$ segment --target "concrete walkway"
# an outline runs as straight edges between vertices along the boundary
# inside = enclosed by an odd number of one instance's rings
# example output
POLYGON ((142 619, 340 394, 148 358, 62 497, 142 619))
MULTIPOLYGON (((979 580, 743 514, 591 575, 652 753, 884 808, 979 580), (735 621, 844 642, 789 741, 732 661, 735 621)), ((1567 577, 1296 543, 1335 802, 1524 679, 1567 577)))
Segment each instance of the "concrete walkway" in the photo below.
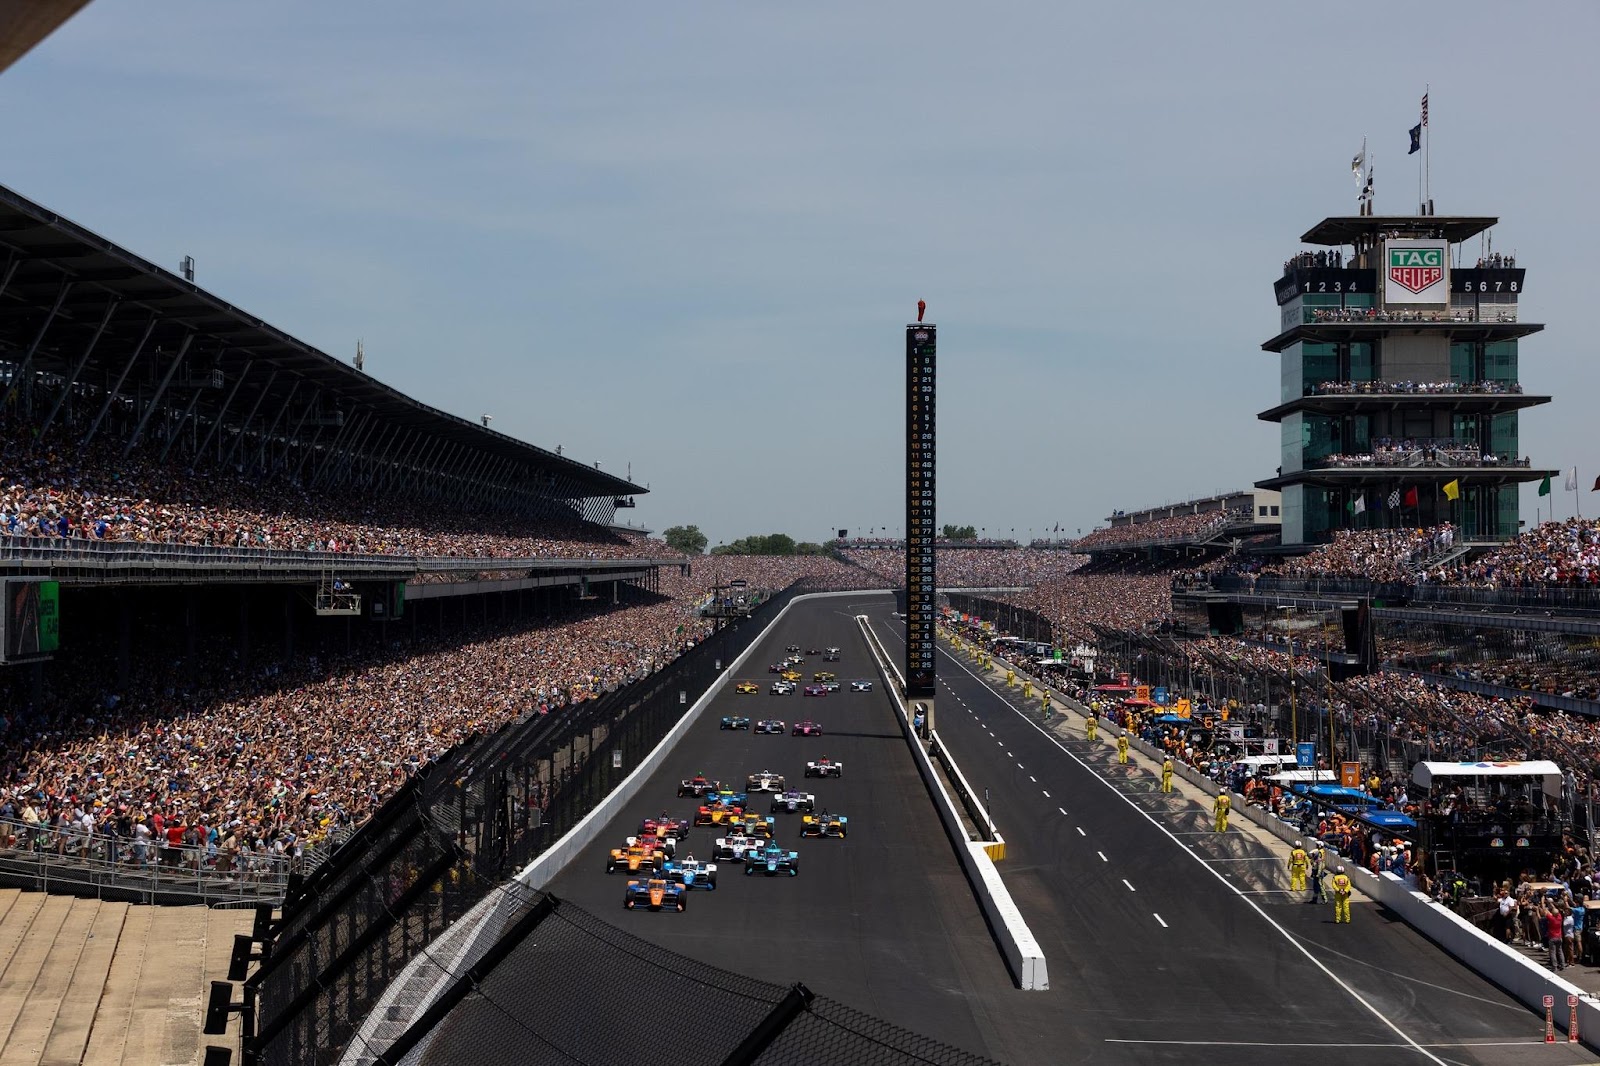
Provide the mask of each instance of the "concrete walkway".
POLYGON ((150 907, 0 888, 0 1066, 186 1066, 200 1063, 207 1045, 231 1047, 238 1062, 237 1016, 226 1037, 203 1037, 200 1030, 208 981, 224 979, 234 933, 249 933, 254 914, 248 910, 209 910, 204 907, 150 907))

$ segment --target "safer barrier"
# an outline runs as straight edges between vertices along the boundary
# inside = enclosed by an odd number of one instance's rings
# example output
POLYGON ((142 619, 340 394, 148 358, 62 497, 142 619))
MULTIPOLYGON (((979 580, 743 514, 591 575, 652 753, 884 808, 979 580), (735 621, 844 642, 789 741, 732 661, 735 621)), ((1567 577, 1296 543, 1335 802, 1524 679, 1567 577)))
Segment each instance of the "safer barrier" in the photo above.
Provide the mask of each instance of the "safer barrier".
MULTIPOLYGON (((939 776, 915 731, 901 692, 903 681, 865 615, 856 618, 886 686, 891 692, 901 727, 912 751, 915 762, 959 858, 964 872, 1019 988, 1026 990, 1049 990, 1047 959, 999 874, 986 843, 971 841, 956 805, 939 776)), ((942 749, 934 729, 931 740, 942 749)), ((964 781, 956 768, 957 779, 964 781)), ((996 833, 996 842, 1003 844, 996 833)))

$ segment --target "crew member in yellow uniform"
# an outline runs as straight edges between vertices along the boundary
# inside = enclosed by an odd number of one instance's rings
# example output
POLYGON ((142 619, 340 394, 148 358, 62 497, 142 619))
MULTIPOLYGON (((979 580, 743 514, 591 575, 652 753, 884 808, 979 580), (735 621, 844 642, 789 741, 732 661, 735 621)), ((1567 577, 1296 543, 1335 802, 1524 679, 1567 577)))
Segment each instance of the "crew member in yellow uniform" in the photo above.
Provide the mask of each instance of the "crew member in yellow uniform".
POLYGON ((1118 760, 1119 764, 1127 764, 1129 760, 1128 757, 1129 743, 1126 732, 1118 736, 1117 740, 1118 760))
POLYGON ((1092 710, 1086 722, 1086 735, 1088 740, 1092 742, 1097 739, 1097 716, 1092 710))
POLYGON ((1229 813, 1231 809, 1231 799, 1225 786, 1215 800, 1213 808, 1215 816, 1215 831, 1220 833, 1227 831, 1229 813))
POLYGON ((1310 860, 1309 855, 1304 849, 1301 841, 1297 840, 1289 857, 1290 891, 1304 891, 1307 887, 1307 876, 1310 860))
POLYGON ((1161 770, 1161 792, 1170 794, 1173 790, 1173 782, 1174 765, 1170 755, 1164 759, 1161 770))
POLYGON ((1335 906, 1335 923, 1351 923, 1350 900, 1352 885, 1343 865, 1338 865, 1334 876, 1331 880, 1335 906))

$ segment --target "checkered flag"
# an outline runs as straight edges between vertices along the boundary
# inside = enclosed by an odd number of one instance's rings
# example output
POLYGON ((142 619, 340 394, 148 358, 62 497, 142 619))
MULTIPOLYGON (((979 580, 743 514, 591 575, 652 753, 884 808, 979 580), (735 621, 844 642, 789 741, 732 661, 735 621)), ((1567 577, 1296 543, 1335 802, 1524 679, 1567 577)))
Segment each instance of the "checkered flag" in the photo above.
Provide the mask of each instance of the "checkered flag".
POLYGON ((1390 509, 1399 507, 1401 500, 1401 492, 1396 488, 1387 498, 1387 504, 1390 509))

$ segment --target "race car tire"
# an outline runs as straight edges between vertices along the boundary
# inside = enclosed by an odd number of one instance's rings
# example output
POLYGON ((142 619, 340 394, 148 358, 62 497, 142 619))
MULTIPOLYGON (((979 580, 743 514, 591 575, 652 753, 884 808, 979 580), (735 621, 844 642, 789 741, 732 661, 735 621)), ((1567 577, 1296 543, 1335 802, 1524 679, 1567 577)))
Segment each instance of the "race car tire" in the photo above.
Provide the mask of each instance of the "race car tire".
POLYGON ((789 875, 793 877, 797 876, 797 868, 791 865, 789 868, 789 875))
POLYGON ((744 869, 745 876, 753 875, 754 871, 754 867, 747 864, 744 869))
POLYGON ((615 862, 608 859, 606 865, 606 873, 609 875, 615 871, 615 862))
POLYGON ((625 899, 624 904, 625 909, 631 910, 636 908, 635 900, 630 897, 625 899))
POLYGON ((676 902, 676 910, 681 913, 686 910, 687 900, 687 893, 680 894, 676 902))

